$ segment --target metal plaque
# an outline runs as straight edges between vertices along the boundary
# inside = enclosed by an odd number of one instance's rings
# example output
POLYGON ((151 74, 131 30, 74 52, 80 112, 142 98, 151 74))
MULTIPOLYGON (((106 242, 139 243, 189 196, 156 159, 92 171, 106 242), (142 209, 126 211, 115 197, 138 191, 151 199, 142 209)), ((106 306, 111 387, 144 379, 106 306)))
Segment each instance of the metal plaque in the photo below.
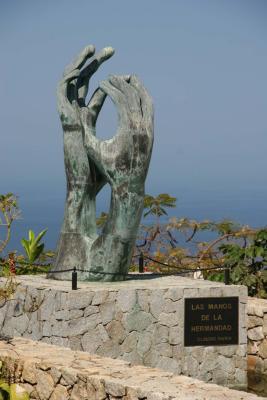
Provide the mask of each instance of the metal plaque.
POLYGON ((212 346, 231 345, 238 344, 239 340, 238 335, 238 297, 206 297, 202 298, 185 298, 184 337, 184 346, 212 346))

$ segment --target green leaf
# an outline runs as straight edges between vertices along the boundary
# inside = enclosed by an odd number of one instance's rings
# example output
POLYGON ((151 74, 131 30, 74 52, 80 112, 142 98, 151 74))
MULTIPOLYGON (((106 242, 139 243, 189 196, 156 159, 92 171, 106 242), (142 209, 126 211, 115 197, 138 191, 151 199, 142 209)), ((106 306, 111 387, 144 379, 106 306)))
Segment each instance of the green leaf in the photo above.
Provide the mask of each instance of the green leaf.
POLYGON ((264 283, 267 283, 267 270, 265 270, 261 272, 261 277, 264 283))
POLYGON ((149 195, 145 195, 144 200, 144 208, 148 208, 149 207, 153 204, 154 199, 155 198, 149 195))
POLYGON ((176 206, 176 198, 169 195, 169 194, 164 193, 160 194, 156 197, 149 195, 145 195, 144 202, 144 207, 147 211, 144 213, 144 217, 148 216, 149 215, 153 215, 157 217, 161 217, 163 215, 168 215, 165 209, 166 207, 170 207, 172 208, 176 206))
POLYGON ((23 238, 21 241, 21 243, 25 250, 28 257, 28 258, 30 257, 30 253, 29 242, 25 239, 23 238))
POLYGON ((152 213, 150 209, 149 211, 145 212, 144 214, 144 218, 152 213))
POLYGON ((255 256, 258 257, 264 257, 265 253, 265 249, 262 247, 255 247, 255 256))
POLYGON ((37 259, 42 252, 43 252, 44 248, 44 243, 43 243, 37 246, 37 254, 36 252, 37 256, 37 258, 36 256, 37 259))
POLYGON ((34 232, 31 230, 29 230, 29 241, 32 242, 34 241, 35 237, 34 232))
POLYGON ((35 244, 38 244, 47 231, 49 229, 47 228, 45 229, 39 233, 35 240, 35 244))
POLYGON ((223 220, 220 222, 215 224, 216 227, 218 232, 219 233, 223 235, 225 234, 229 234, 238 231, 240 228, 240 226, 232 221, 230 220, 223 220))
POLYGON ((23 390, 23 388, 17 384, 11 383, 10 388, 10 400, 29 400, 29 394, 25 391, 27 390, 23 390))
POLYGON ((0 380, 0 400, 7 400, 11 398, 10 395, 10 385, 2 380, 1 378, 0 380))
POLYGON ((40 241, 47 231, 47 229, 45 229, 38 234, 36 238, 34 232, 31 230, 29 230, 29 240, 27 240, 23 238, 21 241, 21 243, 24 248, 30 263, 34 263, 42 253, 44 249, 44 244, 39 244, 40 241))

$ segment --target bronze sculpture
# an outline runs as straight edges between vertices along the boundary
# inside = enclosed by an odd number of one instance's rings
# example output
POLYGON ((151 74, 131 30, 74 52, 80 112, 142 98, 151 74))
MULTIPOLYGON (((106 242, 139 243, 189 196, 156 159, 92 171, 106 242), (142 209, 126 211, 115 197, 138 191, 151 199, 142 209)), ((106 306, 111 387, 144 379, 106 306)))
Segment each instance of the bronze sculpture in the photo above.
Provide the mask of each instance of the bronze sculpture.
MULTIPOLYGON (((100 65, 114 54, 114 50, 109 47, 102 49, 87 66, 86 61, 93 56, 95 51, 93 46, 87 46, 65 70, 57 91, 58 107, 64 134, 64 156, 67 184, 67 191, 63 224, 57 249, 57 256, 53 270, 59 271, 75 267, 84 271, 79 273, 79 280, 92 280, 109 281, 125 279, 131 262, 132 253, 143 208, 144 186, 151 156, 153 141, 153 108, 152 101, 145 88, 136 76, 111 76, 100 84, 86 105, 86 100, 91 76, 96 72, 100 65), (118 111, 119 121, 116 135, 108 140, 99 140, 96 136, 96 122, 106 96, 110 96, 118 111), (97 235, 96 222, 96 196, 107 182, 111 187, 111 200, 109 214, 105 225, 101 233, 97 235)), ((71 272, 49 273, 48 277, 56 279, 70 279, 71 272)))

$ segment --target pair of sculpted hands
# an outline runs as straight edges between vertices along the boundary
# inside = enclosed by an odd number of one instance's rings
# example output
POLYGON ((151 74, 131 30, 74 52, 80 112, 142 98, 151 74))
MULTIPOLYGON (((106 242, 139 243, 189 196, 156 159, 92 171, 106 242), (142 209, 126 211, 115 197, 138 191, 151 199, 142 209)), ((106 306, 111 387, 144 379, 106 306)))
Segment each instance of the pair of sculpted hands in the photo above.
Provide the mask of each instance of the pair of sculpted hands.
POLYGON ((111 76, 106 80, 102 81, 86 105, 86 97, 88 93, 90 79, 102 63, 107 60, 115 53, 111 46, 103 49, 94 57, 95 50, 93 45, 85 48, 71 64, 66 67, 61 81, 58 86, 58 108, 64 132, 64 151, 68 190, 74 190, 84 185, 89 185, 89 191, 94 190, 96 195, 107 181, 113 189, 123 190, 125 181, 128 181, 127 190, 135 190, 136 182, 145 181, 153 143, 153 107, 151 99, 143 85, 136 76, 111 76), (117 109, 119 119, 117 133, 111 140, 99 140, 95 135, 96 122, 107 95, 111 98, 117 109), (76 135, 77 142, 73 145, 73 131, 76 135), (87 61, 92 57, 92 61, 86 65, 87 61), (115 167, 116 173, 114 173, 114 156, 115 158, 115 167))
POLYGON ((57 98, 59 112, 64 134, 64 157, 67 182, 67 191, 63 224, 58 244, 55 268, 58 274, 49 274, 56 279, 70 279, 70 268, 78 267, 83 272, 79 278, 83 280, 121 280, 126 276, 131 262, 132 253, 143 209, 144 185, 151 156, 153 140, 153 105, 150 97, 137 76, 111 76, 102 82, 92 95, 88 103, 86 103, 90 79, 102 63, 110 58, 114 53, 113 48, 107 47, 94 56, 95 48, 88 45, 65 70, 63 77, 58 86, 57 98), (118 113, 118 127, 115 136, 108 140, 99 140, 96 136, 96 122, 107 95, 114 103, 118 113), (111 187, 111 199, 107 222, 99 235, 96 225, 96 195, 107 182, 111 187))

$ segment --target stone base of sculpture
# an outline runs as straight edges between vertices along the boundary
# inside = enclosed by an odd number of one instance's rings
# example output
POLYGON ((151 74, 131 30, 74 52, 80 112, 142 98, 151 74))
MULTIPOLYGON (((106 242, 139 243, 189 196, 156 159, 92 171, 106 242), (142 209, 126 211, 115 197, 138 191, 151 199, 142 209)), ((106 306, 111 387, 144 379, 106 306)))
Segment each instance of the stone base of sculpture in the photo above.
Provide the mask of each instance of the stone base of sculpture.
MULTIPOLYGON (((48 280, 42 276, 17 276, 19 284, 13 300, 0 307, 0 334, 6 336, 20 336, 108 357, 123 359, 131 363, 164 369, 178 375, 182 374, 229 387, 246 388, 247 381, 246 362, 247 340, 246 313, 247 289, 242 286, 226 286, 222 283, 178 277, 166 277, 156 278, 152 275, 146 279, 135 279, 125 282, 78 282, 78 290, 71 291, 71 282, 48 280), (197 299, 201 309, 202 298, 224 299, 229 297, 238 299, 238 344, 209 346, 205 344, 197 346, 185 346, 185 300, 190 299, 197 299)), ((218 309, 213 311, 217 318, 216 327, 221 325, 218 309)), ((199 310, 206 318, 204 310, 199 310)), ((231 311, 228 309, 230 321, 231 311)), ((199 336, 203 336, 203 332, 199 332, 199 336)), ((227 304, 226 299, 223 304, 227 304)))

